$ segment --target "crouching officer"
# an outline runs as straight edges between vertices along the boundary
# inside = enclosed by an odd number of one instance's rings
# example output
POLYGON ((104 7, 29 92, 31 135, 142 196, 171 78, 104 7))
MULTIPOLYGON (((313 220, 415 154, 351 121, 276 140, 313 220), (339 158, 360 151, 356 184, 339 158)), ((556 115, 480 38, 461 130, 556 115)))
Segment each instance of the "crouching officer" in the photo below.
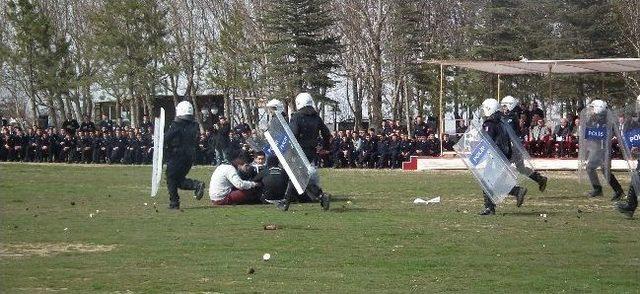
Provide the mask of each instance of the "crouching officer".
POLYGON ((275 203, 281 210, 285 204, 284 201, 286 191, 290 182, 285 170, 280 167, 278 159, 276 156, 272 155, 267 158, 266 168, 259 172, 254 181, 262 183, 262 188, 260 200, 264 203, 275 203))
POLYGON ((205 186, 204 182, 186 178, 186 176, 192 166, 196 151, 196 145, 198 141, 199 128, 197 124, 193 119, 193 106, 187 101, 182 101, 176 107, 176 117, 169 127, 164 137, 164 143, 167 148, 167 169, 166 173, 168 190, 170 203, 169 209, 180 209, 180 201, 178 189, 189 190, 194 190, 196 199, 200 200, 204 193, 205 186))

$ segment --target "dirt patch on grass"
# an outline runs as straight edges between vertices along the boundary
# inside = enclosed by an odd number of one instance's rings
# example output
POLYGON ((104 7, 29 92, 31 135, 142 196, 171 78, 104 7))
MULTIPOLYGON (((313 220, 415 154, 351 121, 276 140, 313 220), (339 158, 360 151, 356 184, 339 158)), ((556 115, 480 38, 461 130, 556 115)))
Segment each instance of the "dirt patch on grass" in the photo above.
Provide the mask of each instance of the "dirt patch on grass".
POLYGON ((0 245, 0 258, 13 257, 45 256, 49 256, 67 252, 74 253, 85 253, 108 252, 116 248, 118 245, 105 245, 87 244, 77 243, 73 244, 61 243, 23 243, 19 244, 4 244, 0 245))

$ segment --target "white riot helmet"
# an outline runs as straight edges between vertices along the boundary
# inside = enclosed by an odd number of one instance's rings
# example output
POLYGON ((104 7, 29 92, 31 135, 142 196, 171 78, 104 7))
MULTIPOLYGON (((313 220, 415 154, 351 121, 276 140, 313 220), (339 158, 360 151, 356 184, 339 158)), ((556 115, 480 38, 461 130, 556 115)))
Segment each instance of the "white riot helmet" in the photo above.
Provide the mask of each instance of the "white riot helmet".
POLYGON ((184 117, 193 116, 194 111, 191 103, 187 101, 181 101, 176 107, 176 117, 184 117))
POLYGON ((597 114, 601 113, 605 111, 607 107, 607 103, 599 99, 595 99, 597 100, 593 100, 590 104, 589 107, 593 108, 593 112, 597 114))
POLYGON ((309 93, 305 92, 298 94, 295 99, 296 110, 299 110, 304 107, 309 106, 314 107, 314 102, 312 97, 309 93))
POLYGON ((481 108, 482 110, 482 114, 484 117, 488 117, 492 115, 498 111, 500 104, 496 99, 491 98, 483 101, 481 108))
POLYGON ((274 110, 281 113, 284 111, 284 107, 283 103, 279 100, 275 99, 271 99, 273 100, 268 101, 266 105, 266 107, 274 110))
POLYGON ((507 108, 508 111, 512 111, 518 104, 519 103, 517 99, 512 96, 508 95, 503 98, 500 104, 502 105, 500 106, 507 108))

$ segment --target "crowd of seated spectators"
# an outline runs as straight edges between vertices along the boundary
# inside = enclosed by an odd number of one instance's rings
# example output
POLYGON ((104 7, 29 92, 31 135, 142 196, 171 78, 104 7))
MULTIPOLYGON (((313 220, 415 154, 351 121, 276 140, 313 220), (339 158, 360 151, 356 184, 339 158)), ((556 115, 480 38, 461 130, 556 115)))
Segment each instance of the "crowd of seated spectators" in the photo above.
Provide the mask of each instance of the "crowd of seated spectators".
MULTIPOLYGON (((61 128, 40 128, 35 125, 25 130, 3 119, 0 135, 0 161, 51 162, 109 164, 150 164, 153 156, 153 125, 148 116, 144 115, 139 127, 134 128, 119 120, 115 123, 104 114, 99 122, 95 123, 86 116, 80 124, 74 118, 64 121, 61 128)), ((374 128, 359 131, 341 130, 333 133, 329 146, 324 146, 319 142, 317 150, 318 154, 316 164, 321 167, 346 168, 398 168, 412 156, 440 157, 445 152, 452 153, 455 144, 464 130, 464 126, 458 126, 458 135, 438 135, 436 123, 426 122, 420 117, 416 117, 409 135, 406 127, 398 121, 385 120, 378 132, 374 128)), ((532 157, 545 158, 577 158, 578 152, 579 117, 563 118, 552 128, 547 125, 542 111, 537 111, 535 107, 522 114, 518 124, 521 143, 532 157)), ((226 156, 231 150, 241 149, 250 154, 253 152, 246 139, 256 135, 245 122, 232 128, 226 118, 220 116, 219 121, 200 134, 196 155, 195 163, 202 165, 215 165, 227 160, 226 156)), ((614 137, 612 148, 614 157, 620 157, 620 151, 614 137)))

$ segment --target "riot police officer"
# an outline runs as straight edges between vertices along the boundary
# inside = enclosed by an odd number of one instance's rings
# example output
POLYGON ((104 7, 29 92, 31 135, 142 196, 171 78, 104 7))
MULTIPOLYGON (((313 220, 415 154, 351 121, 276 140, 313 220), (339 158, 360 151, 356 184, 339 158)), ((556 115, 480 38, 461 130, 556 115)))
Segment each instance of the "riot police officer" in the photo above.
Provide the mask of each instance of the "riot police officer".
POLYGON ((630 185, 628 191, 627 199, 626 203, 619 203, 617 206, 618 211, 626 215, 631 218, 638 206, 638 191, 636 189, 640 184, 640 147, 638 147, 637 140, 632 141, 629 137, 640 135, 640 94, 637 98, 635 108, 635 116, 630 113, 624 114, 631 117, 625 117, 625 121, 623 126, 623 130, 620 130, 620 137, 625 145, 623 147, 627 149, 630 154, 626 154, 631 157, 635 155, 638 159, 637 166, 632 176, 630 185))
POLYGON ((200 200, 204 193, 205 186, 204 182, 186 178, 186 176, 191 168, 195 157, 196 145, 198 140, 199 128, 197 124, 193 119, 193 106, 187 101, 182 101, 176 107, 176 117, 165 134, 164 139, 164 144, 167 148, 167 168, 166 172, 168 193, 170 202, 169 209, 180 209, 180 201, 178 189, 189 190, 194 190, 195 198, 200 200))
MULTIPOLYGON (((596 170, 601 167, 604 174, 609 176, 608 179, 609 185, 614 189, 614 194, 611 200, 619 200, 624 194, 622 187, 614 174, 610 172, 611 159, 610 156, 610 139, 605 135, 603 140, 588 141, 588 136, 581 134, 585 143, 580 142, 580 148, 589 152, 582 152, 588 154, 586 169, 593 190, 587 195, 593 197, 602 196, 603 192, 596 170)), ((613 124, 610 120, 606 102, 596 99, 591 102, 588 110, 585 115, 581 115, 581 123, 586 125, 580 128, 584 131, 588 129, 588 126, 597 126, 605 129, 605 134, 607 134, 612 131, 613 124)))
MULTIPOLYGON (((510 127, 516 135, 515 138, 509 138, 512 140, 520 139, 522 136, 518 127, 518 121, 522 112, 518 102, 513 96, 507 96, 502 99, 501 104, 503 110, 501 120, 505 123, 505 127, 510 127)), ((543 176, 537 171, 535 171, 525 165, 523 156, 517 152, 513 152, 510 162, 514 164, 519 173, 526 175, 531 179, 537 183, 540 191, 544 192, 547 185, 547 177, 543 176)))
MULTIPOLYGON (((504 154, 507 159, 511 160, 512 155, 511 144, 509 136, 505 131, 501 124, 501 115, 498 110, 500 105, 496 99, 487 99, 482 104, 482 113, 485 118, 482 126, 484 130, 494 142, 500 151, 504 154)), ((509 193, 509 195, 515 196, 517 201, 516 205, 519 207, 523 204, 527 190, 525 187, 515 186, 509 193)), ((487 193, 483 191, 484 195, 484 204, 485 208, 479 215, 491 215, 495 214, 495 205, 487 193)))
MULTIPOLYGON (((295 102, 297 111, 291 115, 290 126, 292 133, 296 138, 305 154, 310 162, 314 162, 317 156, 316 149, 319 138, 322 138, 322 144, 328 147, 331 133, 314 107, 314 102, 312 96, 308 93, 304 92, 296 95, 295 102)), ((315 170, 305 192, 306 195, 313 200, 319 200, 321 205, 324 210, 328 210, 330 202, 328 195, 323 192, 319 185, 319 180, 317 170, 315 170)), ((289 185, 285 199, 285 203, 282 207, 283 210, 288 210, 289 204, 293 197, 297 194, 292 185, 289 185)))

